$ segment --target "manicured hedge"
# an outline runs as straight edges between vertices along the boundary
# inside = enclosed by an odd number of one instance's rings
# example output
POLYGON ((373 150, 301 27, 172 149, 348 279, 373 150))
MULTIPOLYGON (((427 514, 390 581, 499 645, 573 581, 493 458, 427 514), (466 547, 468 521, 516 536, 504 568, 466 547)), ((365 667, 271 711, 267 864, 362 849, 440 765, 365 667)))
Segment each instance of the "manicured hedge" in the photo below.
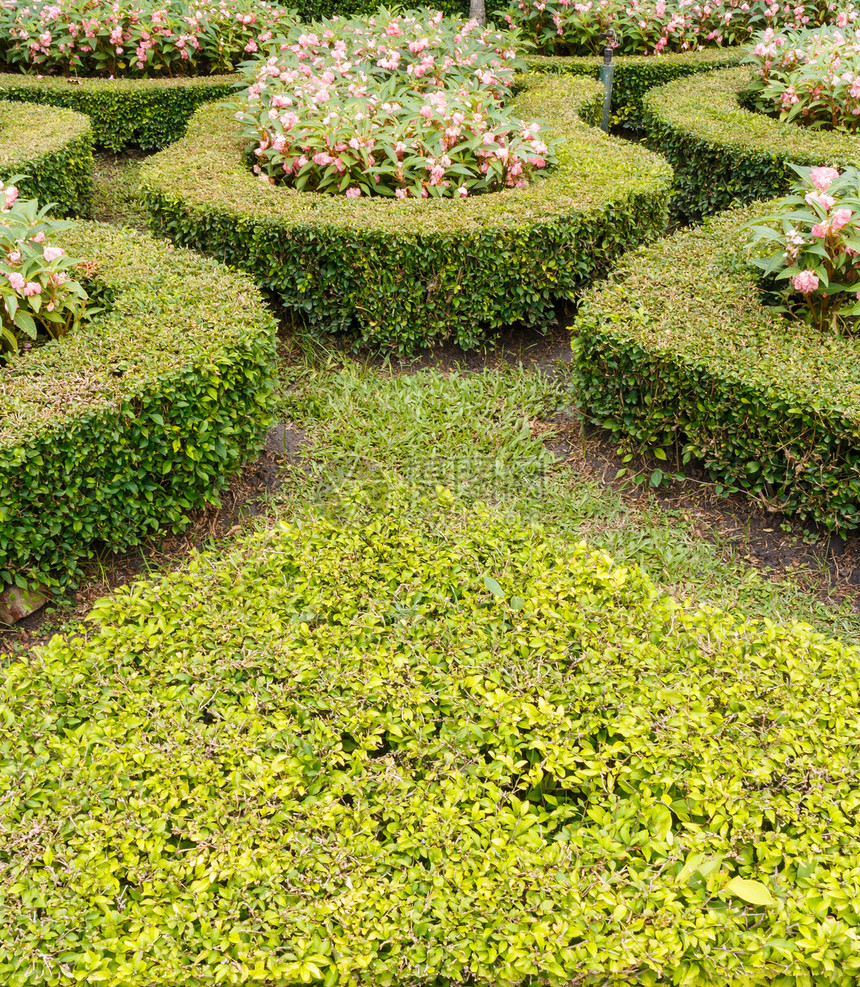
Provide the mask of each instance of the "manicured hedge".
POLYGON ((647 143, 670 161, 676 172, 677 191, 673 206, 683 219, 695 221, 735 205, 785 193, 796 176, 788 162, 804 165, 827 164, 841 166, 860 162, 860 139, 841 132, 806 129, 745 108, 742 104, 742 93, 752 77, 750 68, 742 67, 683 78, 651 91, 643 98, 643 122, 647 143))
POLYGON ((42 204, 57 203, 53 214, 66 216, 84 213, 89 209, 93 193, 92 127, 86 117, 68 110, 17 104, 0 100, 0 180, 7 181, 10 177, 23 176, 17 184, 24 198, 37 198, 42 204))
POLYGON ((215 501, 227 475, 253 454, 268 415, 274 325, 253 285, 244 276, 232 274, 211 261, 163 245, 149 237, 94 223, 80 223, 60 238, 70 254, 85 257, 96 266, 92 278, 108 309, 87 327, 63 339, 10 359, 0 370, 0 586, 13 582, 55 584, 73 576, 77 565, 99 547, 123 550, 159 530, 179 531, 193 509, 215 501))
POLYGON ((0 818, 6 851, 0 875, 0 975, 8 987, 258 984, 472 984, 484 987, 687 984, 691 987, 855 987, 860 975, 860 757, 857 740, 860 653, 802 626, 763 625, 673 601, 637 570, 616 567, 603 555, 553 546, 544 534, 487 511, 416 526, 396 498, 352 522, 320 521, 280 528, 222 559, 204 555, 185 572, 125 588, 96 606, 90 634, 54 642, 0 675, 0 818))
POLYGON ((448 337, 467 348, 476 346, 494 330, 520 320, 543 326, 553 318, 555 301, 570 298, 625 249, 660 234, 665 227, 671 172, 662 160, 639 147, 611 139, 581 122, 577 110, 594 112, 598 86, 590 80, 561 76, 531 75, 517 99, 517 110, 525 119, 544 118, 562 139, 559 168, 528 186, 459 200, 350 199, 273 187, 254 178, 246 162, 240 130, 229 107, 210 106, 197 111, 185 139, 143 164, 140 183, 157 232, 249 271, 289 309, 316 331, 348 331, 372 346, 406 351, 448 337))
MULTIPOLYGON (((634 129, 642 128, 642 98, 649 89, 674 79, 734 65, 743 57, 744 50, 739 48, 713 48, 694 52, 673 53, 656 56, 616 56, 613 61, 614 65, 611 124, 634 129)), ((532 56, 527 59, 529 66, 535 71, 581 75, 598 78, 603 56, 532 56)))
POLYGON ((768 209, 760 204, 713 219, 704 228, 683 232, 623 259, 611 280, 586 294, 574 331, 574 375, 576 395, 594 422, 613 431, 623 449, 670 460, 699 460, 724 492, 740 491, 798 518, 841 531, 860 527, 860 338, 818 333, 803 324, 785 322, 762 305, 755 273, 741 261, 739 225, 768 209))
POLYGON ((40 103, 74 109, 89 116, 92 123, 94 144, 114 152, 129 147, 157 150, 180 139, 194 110, 206 102, 223 98, 233 92, 239 77, 235 75, 169 79, 81 79, 46 76, 41 78, 15 74, 0 74, 0 99, 40 103))

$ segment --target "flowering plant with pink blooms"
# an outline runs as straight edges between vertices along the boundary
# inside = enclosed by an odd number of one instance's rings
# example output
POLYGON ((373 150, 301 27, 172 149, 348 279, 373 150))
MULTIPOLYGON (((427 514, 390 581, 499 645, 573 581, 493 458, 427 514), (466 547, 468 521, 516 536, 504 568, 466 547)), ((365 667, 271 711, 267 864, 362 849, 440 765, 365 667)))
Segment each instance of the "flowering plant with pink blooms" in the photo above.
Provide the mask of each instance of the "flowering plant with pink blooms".
POLYGON ((479 28, 476 22, 444 18, 441 13, 411 12, 396 14, 381 10, 367 19, 335 19, 295 30, 277 41, 269 58, 250 66, 251 77, 243 108, 237 114, 250 144, 254 170, 265 181, 289 184, 300 190, 339 193, 354 198, 370 194, 404 198, 451 196, 464 198, 475 193, 525 184, 535 172, 550 166, 555 160, 540 121, 518 120, 505 105, 517 63, 513 38, 505 32, 479 28))
POLYGON ((763 270, 765 278, 788 282, 781 293, 788 312, 800 314, 821 330, 838 328, 839 324, 860 314, 860 171, 849 167, 842 173, 831 167, 804 168, 793 166, 800 177, 790 196, 780 200, 780 210, 775 214, 758 218, 750 224, 755 264, 763 270))
POLYGON ((802 0, 790 3, 773 0, 514 0, 505 18, 510 26, 518 27, 529 42, 543 51, 581 55, 600 52, 605 43, 599 35, 611 27, 616 32, 618 52, 622 54, 656 54, 746 43, 754 33, 770 28, 777 30, 809 27, 830 23, 844 10, 853 10, 853 0, 802 0))
POLYGON ((243 60, 263 47, 282 24, 295 21, 292 12, 260 0, 134 0, 0 0, 0 59, 11 69, 53 74, 112 77, 129 76, 186 76, 230 72, 243 60))
POLYGON ((756 79, 748 91, 754 98, 757 110, 806 126, 852 132, 860 130, 860 27, 857 12, 844 13, 839 18, 839 25, 809 31, 776 33, 768 31, 758 41, 751 57, 757 68, 756 79))
POLYGON ((57 338, 72 330, 93 313, 87 292, 70 272, 80 267, 81 262, 68 256, 65 250, 54 242, 56 235, 73 224, 52 219, 49 215, 51 206, 39 207, 38 201, 20 199, 15 185, 0 183, 0 352, 28 349, 37 338, 57 338))

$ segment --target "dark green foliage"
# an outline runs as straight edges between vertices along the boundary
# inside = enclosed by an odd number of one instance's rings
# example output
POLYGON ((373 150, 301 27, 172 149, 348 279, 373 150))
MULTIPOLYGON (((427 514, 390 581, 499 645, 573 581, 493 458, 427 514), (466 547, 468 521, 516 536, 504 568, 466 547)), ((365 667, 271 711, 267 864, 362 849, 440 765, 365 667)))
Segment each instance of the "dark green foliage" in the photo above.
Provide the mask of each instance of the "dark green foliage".
POLYGON ((798 518, 838 530, 860 528, 860 339, 819 333, 803 323, 787 322, 762 305, 754 271, 740 260, 741 224, 768 207, 759 206, 715 219, 703 229, 682 233, 624 259, 610 281, 585 295, 574 331, 574 377, 576 394, 594 422, 612 431, 625 451, 657 455, 662 460, 699 460, 725 493, 740 491, 798 518))
POLYGON ((842 166, 860 162, 860 143, 855 135, 803 128, 745 108, 742 97, 751 77, 751 68, 742 67, 678 80, 650 91, 643 99, 643 124, 648 145, 666 157, 676 171, 676 192, 672 208, 683 222, 696 221, 730 207, 786 193, 796 176, 788 164, 842 166))
POLYGON ((196 113, 185 139, 144 164, 140 184, 157 230, 175 241, 247 270, 315 332, 349 331, 364 344, 403 351, 449 337, 465 348, 475 347, 497 328, 522 320, 541 327, 553 319, 556 300, 569 299, 625 249, 659 235, 665 228, 671 172, 662 160, 639 147, 611 139, 584 124, 576 111, 593 103, 599 87, 589 80, 562 76, 531 75, 517 99, 517 112, 527 119, 546 119, 562 142, 558 150, 560 164, 549 176, 526 187, 468 198, 395 201, 381 197, 356 199, 275 188, 254 178, 245 160, 239 127, 229 106, 207 106, 196 113))
MULTIPOLYGON (((742 56, 742 49, 711 48, 695 52, 664 54, 657 56, 619 56, 614 58, 612 109, 611 124, 639 130, 642 124, 642 98, 649 89, 675 79, 737 64, 742 56)), ((534 71, 582 75, 598 79, 603 57, 593 56, 532 56, 526 60, 534 71)))
POLYGON ((33 76, 0 74, 0 99, 33 102, 70 108, 90 116, 95 146, 115 151, 128 147, 136 147, 146 150, 157 150, 179 139, 184 132, 188 120, 198 107, 209 101, 223 98, 233 92, 238 76, 215 76, 196 78, 162 79, 69 79, 47 76, 40 79, 33 76))
MULTIPOLYGON (((335 15, 346 17, 362 14, 373 14, 379 7, 379 0, 303 0, 290 5, 303 20, 312 20, 335 15)), ((429 5, 434 10, 440 10, 448 16, 469 16, 469 0, 440 0, 429 5)), ((502 16, 509 6, 508 0, 486 0, 487 15, 502 24, 502 16)), ((409 9, 412 4, 404 4, 405 9, 409 9)))
POLYGON ((73 576, 77 564, 99 546, 118 550, 135 545, 154 531, 179 531, 193 509, 214 502, 228 475, 254 454, 270 405, 274 326, 255 288, 245 276, 230 274, 213 262, 162 246, 150 237, 85 222, 58 238, 71 255, 86 256, 96 265, 92 277, 100 295, 110 300, 108 311, 74 334, 16 358, 0 369, 0 585, 27 582, 57 584, 73 576))
POLYGON ((696 610, 660 593, 640 571, 613 566, 604 555, 555 546, 542 534, 481 508, 416 527, 396 496, 352 521, 281 526, 222 559, 203 556, 188 571, 124 588, 95 607, 88 636, 61 640, 7 669, 0 683, 1 830, 5 865, 0 874, 0 976, 7 987, 58 987, 73 982, 119 987, 207 987, 221 983, 353 985, 687 985, 691 987, 855 987, 859 973, 860 842, 857 731, 860 654, 799 625, 754 624, 712 609, 696 610))
POLYGON ((53 213, 60 216, 80 215, 88 210, 93 194, 92 128, 87 117, 66 110, 0 101, 0 180, 7 181, 10 177, 23 176, 17 185, 23 198, 37 198, 42 204, 57 203, 53 213))

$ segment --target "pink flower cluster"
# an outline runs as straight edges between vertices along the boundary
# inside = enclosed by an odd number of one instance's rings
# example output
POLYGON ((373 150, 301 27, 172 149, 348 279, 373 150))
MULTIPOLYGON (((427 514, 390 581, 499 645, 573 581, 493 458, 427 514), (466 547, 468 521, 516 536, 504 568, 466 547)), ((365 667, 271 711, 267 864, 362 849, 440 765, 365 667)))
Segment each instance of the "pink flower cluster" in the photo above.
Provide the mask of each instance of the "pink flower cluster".
POLYGON ((510 25, 521 29, 525 37, 546 51, 561 50, 571 54, 597 53, 604 45, 599 35, 611 27, 617 34, 617 48, 621 54, 658 54, 664 51, 681 51, 746 42, 756 32, 769 27, 778 30, 807 27, 844 19, 846 24, 854 15, 853 8, 827 0, 799 0, 793 3, 782 0, 514 0, 505 19, 510 25))
POLYGON ((266 45, 282 23, 294 21, 291 13, 260 0, 104 0, 0 0, 0 57, 7 67, 20 71, 36 69, 41 73, 89 76, 189 76, 233 71, 237 64, 266 45))
POLYGON ((237 114, 256 160, 254 170, 263 180, 288 183, 301 190, 327 191, 355 198, 364 195, 384 195, 400 198, 439 196, 466 197, 477 192, 525 184, 533 172, 554 162, 538 122, 525 122, 512 116, 503 103, 517 63, 509 36, 499 31, 479 29, 475 22, 444 19, 441 13, 393 15, 381 10, 370 19, 330 20, 310 31, 296 28, 280 42, 278 53, 258 64, 246 94, 247 105, 237 114))
POLYGON ((754 48, 753 57, 757 67, 757 78, 753 88, 757 110, 807 126, 832 128, 850 132, 860 130, 860 26, 856 12, 843 12, 839 19, 842 26, 831 26, 801 32, 765 33, 754 48))

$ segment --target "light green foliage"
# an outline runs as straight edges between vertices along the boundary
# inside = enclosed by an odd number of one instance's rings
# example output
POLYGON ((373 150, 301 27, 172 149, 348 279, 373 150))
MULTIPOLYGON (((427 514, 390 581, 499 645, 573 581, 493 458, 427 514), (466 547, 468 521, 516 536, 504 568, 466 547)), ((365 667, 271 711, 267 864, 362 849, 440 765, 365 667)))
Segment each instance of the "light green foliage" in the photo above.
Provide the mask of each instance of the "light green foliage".
POLYGON ((721 613, 687 608, 662 595, 644 576, 581 548, 561 549, 541 534, 479 507, 459 517, 445 510, 442 490, 432 526, 415 528, 397 495, 344 525, 318 520, 278 529, 219 560, 203 556, 188 572, 129 587, 96 607, 91 635, 61 641, 7 670, 0 697, 5 796, 0 800, 7 864, 1 876, 0 971, 9 987, 87 981, 127 987, 247 982, 412 984, 466 979, 479 984, 518 984, 531 977, 550 984, 852 985, 860 972, 856 935, 860 889, 856 731, 860 655, 798 626, 752 625, 721 613))
POLYGON ((775 205, 770 202, 725 215, 696 230, 684 232, 624 259, 610 281, 593 289, 584 300, 574 331, 574 377, 577 396, 594 421, 613 431, 627 450, 700 460, 725 492, 743 491, 792 515, 836 529, 855 529, 860 522, 860 339, 831 333, 824 335, 809 325, 785 320, 763 305, 756 276, 740 255, 747 236, 739 228, 775 205))
POLYGON ((269 416, 275 326, 256 289, 246 277, 229 273, 214 262, 161 245, 147 236, 92 223, 79 223, 56 239, 72 256, 86 256, 94 268, 88 286, 105 305, 105 312, 63 339, 10 359, 0 372, 0 585, 30 581, 52 584, 74 577, 79 560, 91 554, 96 544, 117 550, 137 544, 155 530, 180 530, 192 509, 215 501, 226 477, 254 453, 269 416))
POLYGON ((0 99, 70 108, 88 116, 92 126, 92 140, 97 147, 115 151, 128 147, 138 147, 144 150, 157 150, 179 139, 184 132, 188 119, 201 104, 228 96, 239 81, 239 75, 162 79, 83 79, 48 76, 41 78, 26 75, 0 74, 0 99))
POLYGON ((582 122, 578 110, 592 108, 600 90, 591 80, 532 74, 514 105, 519 116, 548 120, 553 135, 562 139, 556 149, 560 164, 545 180, 536 179, 528 187, 456 200, 416 200, 350 199, 273 187, 254 178, 246 164, 239 126, 228 107, 208 106, 197 112, 184 139, 143 164, 140 183, 157 230, 176 241, 245 269, 315 332, 349 330, 361 341, 377 347, 404 351, 449 337, 465 348, 475 347, 492 331, 520 320, 541 326, 554 318, 554 302, 570 298, 626 248, 658 236, 665 228, 671 172, 663 161, 640 147, 609 138, 582 122))
POLYGON ((684 221, 696 221, 737 204, 743 204, 785 193, 796 177, 789 164, 841 166, 860 163, 860 145, 856 136, 838 132, 808 129, 747 109, 744 95, 753 75, 749 66, 682 78, 650 91, 643 98, 643 123, 647 144, 669 160, 676 172, 676 192, 672 207, 684 221))
MULTIPOLYGON (((92 126, 84 115, 63 109, 0 101, 0 180, 7 181, 13 176, 19 177, 18 186, 23 197, 38 199, 42 204, 55 203, 55 214, 64 216, 85 214, 91 202, 93 190, 92 126)), ((0 86, 0 97, 9 97, 0 86)))

